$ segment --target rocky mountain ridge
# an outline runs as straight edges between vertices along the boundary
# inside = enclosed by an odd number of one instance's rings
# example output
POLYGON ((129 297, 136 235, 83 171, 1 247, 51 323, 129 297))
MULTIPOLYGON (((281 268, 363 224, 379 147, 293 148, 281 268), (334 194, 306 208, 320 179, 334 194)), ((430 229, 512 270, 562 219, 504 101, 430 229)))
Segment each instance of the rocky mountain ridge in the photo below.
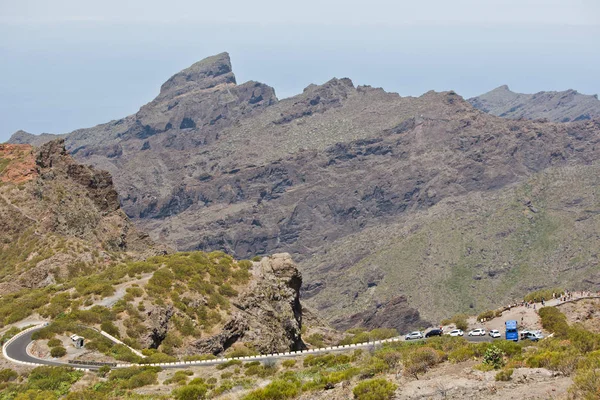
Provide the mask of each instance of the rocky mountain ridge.
POLYGON ((512 92, 506 84, 486 93, 468 100, 474 107, 490 114, 511 119, 545 119, 555 122, 564 122, 588 120, 600 118, 600 102, 597 95, 585 95, 571 89, 564 91, 544 91, 533 94, 527 94, 512 92))
MULTIPOLYGON (((424 324, 421 318, 432 320, 470 306, 477 310, 500 299, 508 301, 539 282, 531 275, 511 286, 518 271, 512 267, 487 275, 477 272, 489 262, 465 263, 464 258, 436 260, 430 249, 439 248, 440 254, 454 253, 444 246, 444 238, 419 234, 421 216, 433 207, 455 201, 467 210, 476 209, 478 193, 502 193, 545 170, 593 166, 599 156, 600 125, 595 119, 566 123, 505 119, 479 111, 454 92, 429 92, 414 99, 367 86, 355 86, 349 78, 333 79, 322 85, 310 85, 298 96, 278 101, 271 87, 253 82, 236 85, 228 55, 222 53, 182 71, 164 84, 158 97, 130 117, 68 134, 65 139, 69 150, 77 159, 112 172, 123 207, 129 216, 155 239, 181 249, 221 249, 240 258, 289 251, 298 261, 305 278, 303 298, 343 329, 352 325, 387 326, 404 330, 424 324), (372 261, 388 245, 392 251, 401 237, 417 238, 427 244, 421 252, 372 261), (465 291, 457 301, 443 301, 451 286, 465 291), (427 264, 428 276, 411 273, 415 265, 427 264), (427 293, 441 294, 432 304, 422 300, 427 293), (466 300, 471 294, 479 298, 476 302, 466 300), (397 227, 412 226, 408 232, 397 227)), ((486 250, 468 243, 448 241, 469 254, 486 250)), ((572 285, 585 285, 580 276, 562 272, 550 276, 567 278, 572 285)), ((584 222, 590 233, 596 230, 596 218, 584 222)), ((539 267, 548 262, 537 259, 528 261, 539 267)), ((498 249, 506 258, 512 249, 498 249)), ((501 229, 517 231, 515 223, 501 229)), ((587 267, 582 259, 574 269, 587 267)), ((504 232, 489 232, 492 237, 504 232)))

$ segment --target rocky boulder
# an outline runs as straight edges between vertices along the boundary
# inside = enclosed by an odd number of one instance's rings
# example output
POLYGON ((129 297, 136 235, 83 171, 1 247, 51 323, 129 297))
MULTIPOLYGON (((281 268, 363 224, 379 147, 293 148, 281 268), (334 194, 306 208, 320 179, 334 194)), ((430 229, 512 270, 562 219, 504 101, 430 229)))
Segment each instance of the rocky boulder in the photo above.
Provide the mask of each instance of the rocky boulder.
POLYGON ((250 284, 237 298, 233 304, 236 309, 228 321, 217 335, 198 340, 192 344, 193 350, 189 353, 203 353, 220 354, 235 343, 243 343, 262 354, 302 349, 306 347, 301 339, 302 317, 302 308, 299 297, 299 292, 302 281, 302 277, 295 264, 288 253, 283 253, 264 258, 259 262, 255 262, 252 271, 253 277, 250 284))

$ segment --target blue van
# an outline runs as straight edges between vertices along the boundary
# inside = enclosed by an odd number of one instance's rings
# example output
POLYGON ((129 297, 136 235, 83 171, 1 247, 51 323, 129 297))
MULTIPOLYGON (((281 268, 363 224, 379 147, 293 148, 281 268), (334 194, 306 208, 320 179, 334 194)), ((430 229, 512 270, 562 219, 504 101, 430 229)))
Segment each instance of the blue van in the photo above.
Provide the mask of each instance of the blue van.
POLYGON ((511 340, 516 342, 519 340, 519 336, 517 326, 517 321, 515 320, 509 320, 505 322, 506 329, 505 334, 506 341, 507 340, 511 340))

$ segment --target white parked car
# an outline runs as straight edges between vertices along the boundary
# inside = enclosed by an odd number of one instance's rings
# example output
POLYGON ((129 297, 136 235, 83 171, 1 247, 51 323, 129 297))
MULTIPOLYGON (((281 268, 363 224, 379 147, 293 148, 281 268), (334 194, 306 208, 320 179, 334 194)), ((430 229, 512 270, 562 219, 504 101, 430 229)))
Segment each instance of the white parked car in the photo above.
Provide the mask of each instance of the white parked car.
POLYGON ((478 328, 473 330, 468 333, 469 336, 485 336, 486 332, 485 329, 481 328, 478 328))
POLYGON ((493 338, 499 338, 501 337, 501 333, 497 330, 490 330, 489 332, 489 336, 491 336, 493 338))
POLYGON ((418 331, 415 331, 410 333, 405 336, 405 340, 422 339, 423 339, 423 337, 422 333, 418 331))
POLYGON ((451 336, 455 337, 459 336, 463 336, 464 334, 464 332, 463 331, 459 329, 457 329, 450 331, 448 334, 451 336))
POLYGON ((543 339, 544 337, 540 331, 522 331, 520 334, 520 339, 522 340, 526 340, 537 341, 543 339))

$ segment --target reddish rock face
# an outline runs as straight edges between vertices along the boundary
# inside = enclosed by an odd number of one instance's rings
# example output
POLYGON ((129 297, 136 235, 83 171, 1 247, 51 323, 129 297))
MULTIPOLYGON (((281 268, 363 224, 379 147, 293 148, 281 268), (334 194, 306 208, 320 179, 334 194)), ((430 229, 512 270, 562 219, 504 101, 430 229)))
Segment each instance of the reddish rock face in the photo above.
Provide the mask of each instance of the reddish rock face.
POLYGON ((23 183, 31 180, 35 178, 37 174, 35 166, 35 159, 32 146, 23 144, 24 145, 14 144, 0 144, 0 182, 6 183, 9 182, 17 184, 23 183))

